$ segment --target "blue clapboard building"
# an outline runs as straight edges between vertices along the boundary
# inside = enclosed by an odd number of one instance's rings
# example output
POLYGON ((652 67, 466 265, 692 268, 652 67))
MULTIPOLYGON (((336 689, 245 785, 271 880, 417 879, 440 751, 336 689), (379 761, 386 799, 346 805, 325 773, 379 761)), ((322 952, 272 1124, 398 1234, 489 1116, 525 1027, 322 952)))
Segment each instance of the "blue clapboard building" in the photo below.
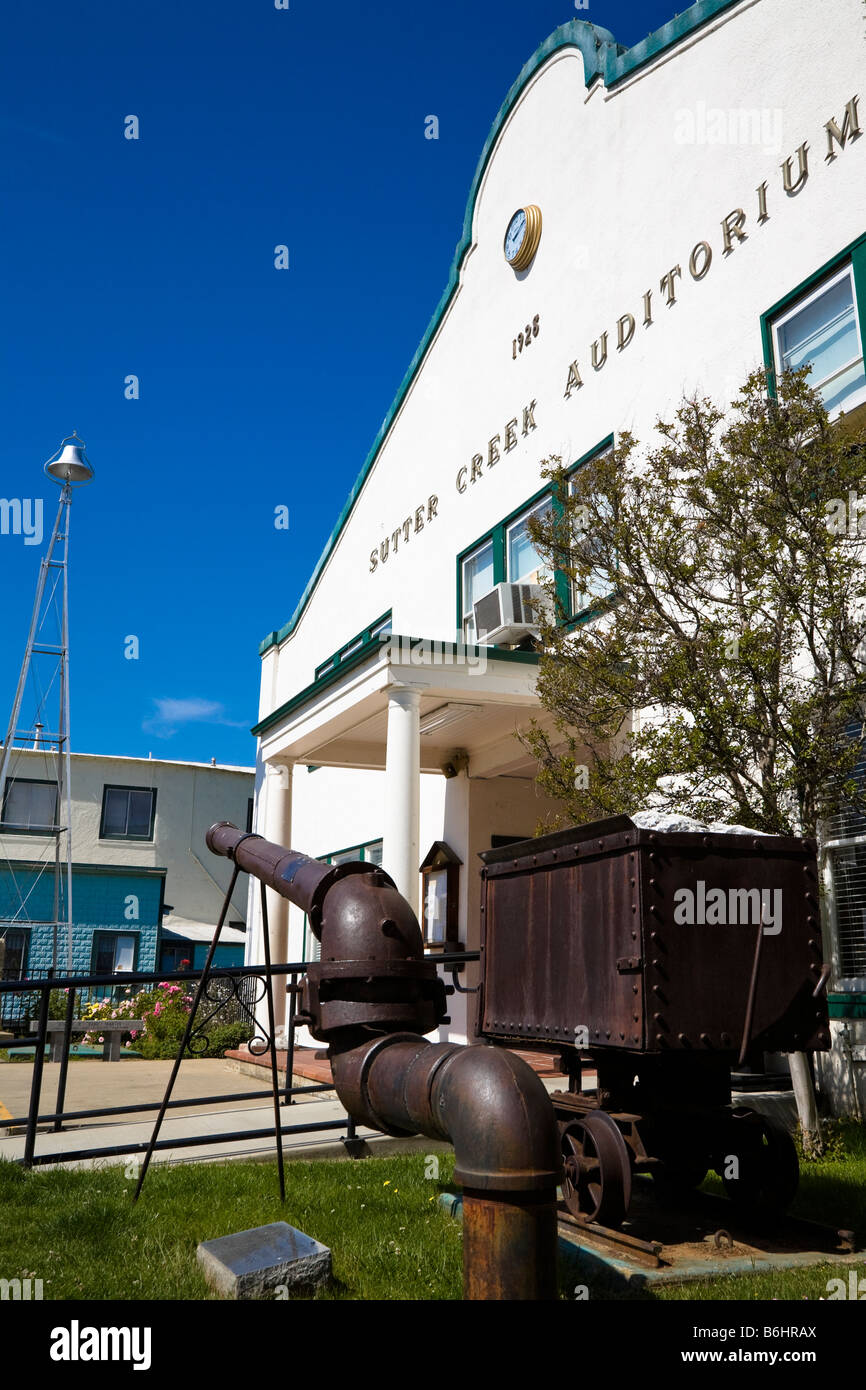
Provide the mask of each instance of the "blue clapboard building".
MULTIPOLYGON (((148 971, 159 968, 158 952, 166 876, 164 868, 130 870, 128 866, 73 865, 72 892, 73 917, 72 940, 72 967, 75 974, 114 973, 115 969, 148 971)), ((54 954, 54 865, 45 867, 22 861, 0 863, 0 922, 6 922, 6 968, 26 965, 26 973, 39 975, 51 967, 54 954), (19 908, 23 897, 26 905, 27 918, 22 920, 19 908)), ((61 971, 66 971, 65 877, 61 875, 57 953, 61 971)))

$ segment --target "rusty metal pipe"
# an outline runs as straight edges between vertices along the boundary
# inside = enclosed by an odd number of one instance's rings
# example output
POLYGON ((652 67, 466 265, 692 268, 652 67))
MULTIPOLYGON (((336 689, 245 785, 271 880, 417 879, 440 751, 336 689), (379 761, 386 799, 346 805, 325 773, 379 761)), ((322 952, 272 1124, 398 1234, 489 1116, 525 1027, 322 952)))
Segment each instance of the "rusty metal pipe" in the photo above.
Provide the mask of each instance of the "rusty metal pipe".
POLYGON ((425 1038, 403 1034, 383 1037, 331 1057, 337 1095, 355 1119, 392 1135, 419 1133, 453 1143, 456 1158, 455 1179, 464 1187, 464 1297, 473 1300, 535 1300, 556 1298, 556 1187, 562 1176, 558 1129, 549 1097, 535 1072, 519 1057, 503 1049, 447 1043, 431 1044, 425 1038))
POLYGON ((418 921, 386 872, 359 862, 334 868, 221 823, 209 829, 206 843, 316 917, 322 960, 308 965, 298 1022, 305 1022, 315 1037, 328 1043, 337 1095, 354 1120, 391 1135, 423 1134, 453 1143, 456 1159, 455 1179, 464 1186, 464 1296, 468 1299, 544 1299, 556 1297, 556 1190, 562 1171, 557 1122, 547 1092, 533 1070, 521 1058, 500 1048, 428 1042, 425 1037, 445 1016, 444 987, 433 962, 425 956, 418 921))
POLYGON ((369 871, 370 866, 360 861, 353 861, 336 867, 268 841, 256 834, 243 833, 230 822, 217 822, 206 833, 206 844, 213 853, 229 858, 242 870, 251 874, 307 913, 318 936, 321 902, 333 882, 347 874, 369 871))

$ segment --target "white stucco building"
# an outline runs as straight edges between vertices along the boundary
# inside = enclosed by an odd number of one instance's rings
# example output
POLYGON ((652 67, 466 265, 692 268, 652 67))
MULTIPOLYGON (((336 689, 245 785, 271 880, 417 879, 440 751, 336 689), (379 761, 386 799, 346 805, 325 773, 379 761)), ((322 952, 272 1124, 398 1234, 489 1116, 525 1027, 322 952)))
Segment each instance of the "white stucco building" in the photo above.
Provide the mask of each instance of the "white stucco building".
MULTIPOLYGON (((500 582, 530 582, 539 565, 525 531, 526 516, 546 498, 539 466, 552 454, 577 467, 626 429, 649 443, 655 420, 695 389, 729 400, 752 368, 810 361, 833 412, 864 407, 863 319, 866 314, 866 13, 858 0, 701 0, 632 50, 583 19, 565 24, 539 46, 508 91, 480 156, 446 289, 309 582, 290 619, 262 642, 256 828, 269 838, 313 854, 379 857, 421 915, 419 865, 437 841, 461 862, 449 936, 472 948, 479 940, 479 853, 501 836, 531 835, 546 807, 515 731, 540 710, 534 693, 537 659, 529 650, 462 647, 474 635, 473 602, 500 582), (428 640, 420 646, 386 638, 389 632, 428 640)), ((866 1016, 866 933, 862 911, 842 953, 835 941, 833 990, 866 1016)), ((273 899, 277 955, 298 960, 311 953, 302 915, 273 899)), ((450 1037, 466 1037, 465 1000, 453 998, 450 1037)), ((251 902, 248 961, 262 959, 256 907, 251 902)), ((429 934, 442 938, 441 911, 429 934)))

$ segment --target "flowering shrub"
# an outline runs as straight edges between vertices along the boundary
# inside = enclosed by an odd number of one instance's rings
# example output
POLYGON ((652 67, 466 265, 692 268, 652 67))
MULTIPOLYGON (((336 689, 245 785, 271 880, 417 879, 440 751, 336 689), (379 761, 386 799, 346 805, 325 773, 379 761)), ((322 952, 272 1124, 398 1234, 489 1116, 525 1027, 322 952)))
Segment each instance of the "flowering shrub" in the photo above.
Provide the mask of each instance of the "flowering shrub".
MULTIPOLYGON (((99 1041, 98 1032, 99 1021, 125 1019, 146 1019, 147 1014, 159 1000, 159 987, 142 990, 133 995, 130 986, 119 1000, 108 998, 84 1005, 81 1016, 85 1021, 94 1021, 95 1029, 84 1036, 83 1041, 86 1045, 93 1045, 99 1041)), ((126 1046, 139 1035, 137 1030, 122 1033, 122 1041, 126 1046)))
MULTIPOLYGON (((94 1030, 83 1038, 86 1043, 100 1042, 99 1021, 142 1018, 142 1030, 131 1029, 122 1035, 122 1044, 128 1048, 133 1047, 146 1058, 175 1058, 181 1042, 194 996, 179 984, 162 982, 132 995, 131 986, 122 1000, 105 1000, 85 1006, 83 1017, 94 1022, 94 1030)), ((205 1026, 191 1055, 219 1057, 228 1049, 236 1047, 252 1035, 252 1026, 243 1020, 221 1021, 221 1008, 205 1026)), ((205 1000, 199 1011, 199 1018, 208 1018, 214 1004, 205 1000)))

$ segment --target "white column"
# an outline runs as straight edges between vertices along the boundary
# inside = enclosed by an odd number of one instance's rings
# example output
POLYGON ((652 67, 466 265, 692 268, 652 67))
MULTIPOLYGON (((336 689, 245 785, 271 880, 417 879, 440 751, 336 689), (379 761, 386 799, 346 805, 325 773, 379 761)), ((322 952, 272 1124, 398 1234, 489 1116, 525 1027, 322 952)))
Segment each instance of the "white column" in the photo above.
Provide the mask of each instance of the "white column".
POLYGON ((383 867, 417 914, 419 910, 420 814, 420 691, 399 687, 389 691, 384 803, 383 867))
MULTIPOLYGON (((259 964, 263 958, 261 936, 262 926, 260 908, 259 881, 251 874, 248 878, 248 893, 246 919, 247 925, 244 962, 247 966, 259 964)), ((261 742, 257 740, 254 800, 253 831, 263 834, 267 767, 261 755, 261 742)))
MULTIPOLYGON (((269 763, 267 769, 264 826, 260 831, 267 840, 290 848, 292 839, 292 765, 269 763)), ((271 955, 272 963, 283 963, 287 962, 289 902, 269 887, 266 891, 271 955)), ((286 994, 275 983, 274 998, 275 1023, 278 1028, 286 1022, 286 994)), ((260 895, 260 885, 256 880, 256 890, 260 895)))

